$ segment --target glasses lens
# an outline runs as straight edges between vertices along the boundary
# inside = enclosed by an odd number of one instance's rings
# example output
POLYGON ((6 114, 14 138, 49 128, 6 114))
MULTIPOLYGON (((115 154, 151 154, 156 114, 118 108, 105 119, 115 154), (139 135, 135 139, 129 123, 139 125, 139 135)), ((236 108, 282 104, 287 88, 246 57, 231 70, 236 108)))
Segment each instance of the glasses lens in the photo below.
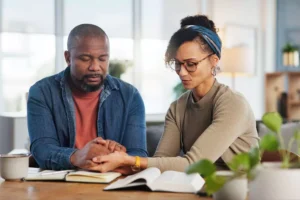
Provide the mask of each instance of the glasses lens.
POLYGON ((181 63, 180 62, 176 62, 176 60, 174 66, 175 64, 175 71, 178 72, 181 70, 181 63))

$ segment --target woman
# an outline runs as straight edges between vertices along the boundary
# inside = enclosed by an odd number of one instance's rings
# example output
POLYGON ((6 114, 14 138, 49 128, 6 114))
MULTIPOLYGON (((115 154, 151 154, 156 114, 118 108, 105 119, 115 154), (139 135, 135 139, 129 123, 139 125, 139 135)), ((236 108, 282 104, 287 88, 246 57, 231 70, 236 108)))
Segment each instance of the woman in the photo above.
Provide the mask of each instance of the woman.
POLYGON ((92 161, 100 163, 102 172, 110 171, 122 167, 131 166, 133 171, 137 171, 149 167, 158 167, 161 171, 170 170, 183 171, 191 164, 205 158, 210 160, 216 163, 219 169, 228 169, 226 163, 230 162, 233 156, 236 154, 249 151, 252 147, 258 145, 258 135, 256 129, 254 115, 249 105, 243 96, 233 91, 228 87, 220 83, 214 78, 218 70, 217 65, 221 57, 221 42, 216 32, 214 22, 202 15, 197 15, 184 18, 181 22, 181 28, 173 34, 168 45, 165 56, 166 64, 176 71, 184 86, 189 91, 183 94, 181 97, 171 104, 165 119, 165 129, 155 154, 153 158, 143 158, 128 156, 126 153, 116 152, 106 156, 95 157, 92 161), (178 156, 181 150, 185 154, 181 157, 178 156))

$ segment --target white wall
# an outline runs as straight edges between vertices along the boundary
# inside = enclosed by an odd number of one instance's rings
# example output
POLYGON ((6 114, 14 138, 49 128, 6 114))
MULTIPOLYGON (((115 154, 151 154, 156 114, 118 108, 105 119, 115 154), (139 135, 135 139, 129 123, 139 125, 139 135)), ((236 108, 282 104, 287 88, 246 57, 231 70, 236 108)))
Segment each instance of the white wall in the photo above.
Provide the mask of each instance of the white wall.
POLYGON ((0 116, 0 128, 1 126, 0 135, 0 154, 5 154, 9 152, 14 149, 22 149, 27 148, 28 143, 28 139, 27 118, 24 116, 20 117, 20 116, 16 117, 8 116, 0 116))
MULTIPOLYGON (((256 54, 257 58, 256 67, 256 72, 253 76, 247 77, 236 77, 235 82, 235 90, 242 93, 246 98, 250 104, 255 115, 256 119, 260 119, 265 110, 264 101, 264 77, 265 71, 272 72, 275 68, 275 56, 276 10, 276 0, 214 0, 210 2, 209 9, 211 13, 207 13, 214 21, 217 27, 222 28, 227 24, 234 24, 252 27, 256 28, 257 32, 257 43, 256 54)), ((227 85, 231 86, 231 78, 227 76, 227 77, 221 74, 217 77, 220 83, 221 82, 227 85)))

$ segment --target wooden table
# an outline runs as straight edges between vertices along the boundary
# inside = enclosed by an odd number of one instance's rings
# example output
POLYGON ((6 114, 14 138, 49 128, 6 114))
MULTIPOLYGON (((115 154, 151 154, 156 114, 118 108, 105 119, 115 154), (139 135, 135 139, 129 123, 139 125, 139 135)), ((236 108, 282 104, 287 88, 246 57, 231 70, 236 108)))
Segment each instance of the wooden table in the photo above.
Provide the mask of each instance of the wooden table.
POLYGON ((89 199, 105 199, 112 200, 125 199, 148 200, 171 199, 175 199, 182 200, 186 199, 193 200, 212 200, 212 198, 205 197, 201 197, 194 194, 170 193, 156 192, 152 192, 144 190, 133 190, 111 191, 103 191, 103 188, 108 185, 104 184, 94 184, 80 183, 58 182, 33 182, 35 181, 13 182, 5 181, 0 178, 0 200, 10 199, 19 200, 25 199, 36 200, 40 199, 45 200, 66 200, 70 199, 74 200, 89 199))

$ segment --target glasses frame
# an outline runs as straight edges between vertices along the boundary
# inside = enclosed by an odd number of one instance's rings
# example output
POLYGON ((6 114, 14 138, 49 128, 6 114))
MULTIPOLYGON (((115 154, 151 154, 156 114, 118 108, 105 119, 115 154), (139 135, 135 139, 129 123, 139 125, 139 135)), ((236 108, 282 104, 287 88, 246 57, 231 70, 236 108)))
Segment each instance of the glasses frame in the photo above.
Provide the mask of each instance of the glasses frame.
POLYGON ((182 64, 186 70, 190 73, 194 72, 196 71, 199 64, 200 63, 215 53, 212 53, 210 54, 198 61, 194 61, 192 62, 194 65, 192 70, 189 68, 192 68, 187 66, 187 61, 183 62, 180 62, 177 60, 175 58, 170 61, 170 62, 174 62, 174 67, 172 67, 172 64, 169 64, 169 67, 178 74, 179 74, 182 68, 182 64), (176 70, 176 62, 180 65, 180 69, 178 70, 176 70))

